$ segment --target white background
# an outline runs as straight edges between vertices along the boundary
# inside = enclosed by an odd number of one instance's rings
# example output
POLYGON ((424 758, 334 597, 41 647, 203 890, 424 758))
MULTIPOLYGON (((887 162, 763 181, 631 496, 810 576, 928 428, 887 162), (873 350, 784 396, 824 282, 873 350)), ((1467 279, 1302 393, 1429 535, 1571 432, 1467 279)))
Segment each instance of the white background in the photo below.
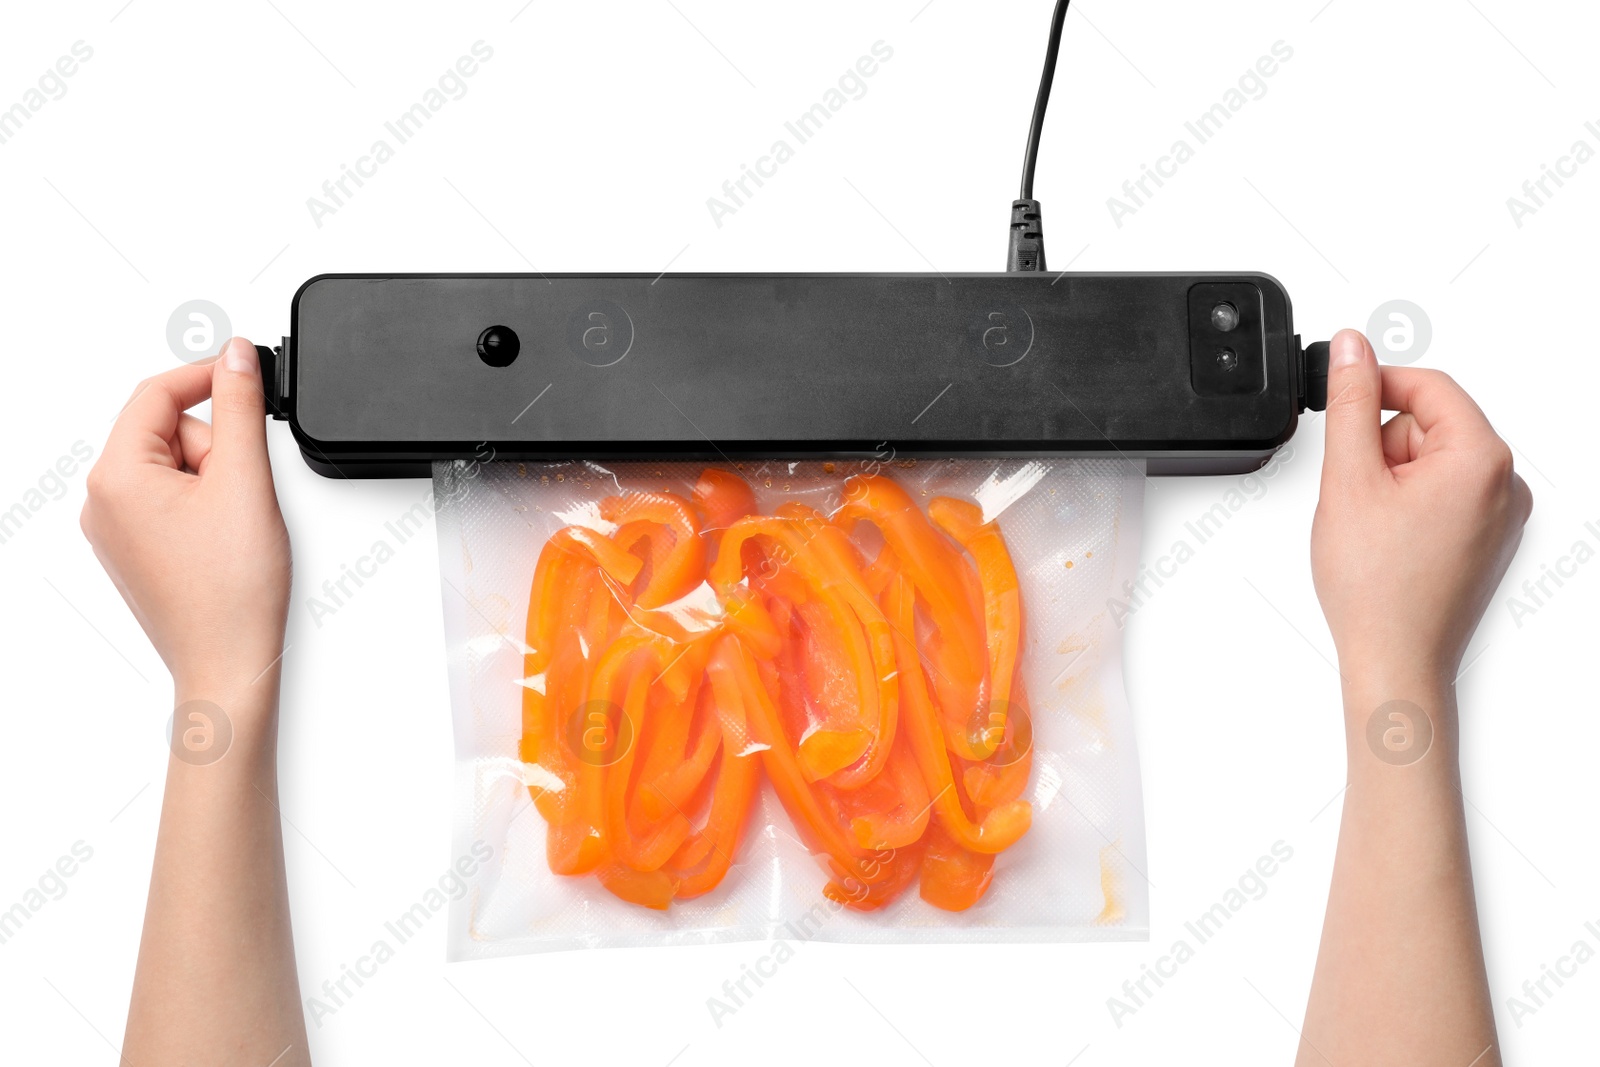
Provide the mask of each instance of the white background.
MULTIPOLYGON (((164 324, 182 301, 212 299, 256 341, 276 339, 300 281, 327 271, 998 270, 1051 5, 950 0, 762 5, 686 0, 607 5, 514 0, 424 5, 103 1, 8 6, 0 39, 0 107, 12 105, 79 39, 94 55, 0 152, 7 393, 0 509, 12 506, 80 439, 99 452, 113 415, 139 378, 173 365, 164 324), (495 54, 425 129, 319 229, 305 204, 481 38, 495 54), (881 39, 894 57, 745 207, 716 227, 704 204, 881 39)), ((1056 270, 1262 269, 1286 283, 1306 338, 1324 338, 1399 297, 1426 309, 1434 339, 1420 361, 1461 379, 1512 444, 1538 502, 1521 551, 1475 642, 1461 688, 1468 826, 1501 1037, 1510 1063, 1592 1058, 1600 962, 1587 964, 1537 1012, 1514 1022, 1506 999, 1600 924, 1594 839, 1596 723, 1592 679, 1600 565, 1588 564, 1520 621, 1506 599, 1583 541, 1600 547, 1600 503, 1593 488, 1594 260, 1600 161, 1586 165, 1518 228, 1505 202, 1600 120, 1591 5, 1477 0, 1241 0, 1203 4, 1082 0, 1071 13, 1037 177, 1056 270), (1266 89, 1120 229, 1105 204, 1281 39, 1294 49, 1266 89)), ((716 1028, 704 1003, 763 947, 596 952, 445 966, 440 918, 311 1035, 318 1062, 830 1062, 1284 1062, 1292 1056, 1312 968, 1345 780, 1336 677, 1306 563, 1322 436, 1308 421, 1283 471, 1134 615, 1127 631, 1127 676, 1142 751, 1154 930, 1150 944, 952 948, 802 947, 748 1006, 716 1028), (1137 1013, 1115 1026, 1106 1004, 1281 839, 1294 859, 1137 1013)), ((0 952, 4 1059, 106 1063, 123 1029, 159 807, 170 691, 161 665, 78 533, 82 471, 0 548, 8 727, 0 768, 0 908, 9 907, 80 839, 94 855, 0 952)), ((412 541, 320 629, 305 601, 428 490, 424 481, 339 484, 311 474, 279 424, 271 445, 297 565, 283 708, 283 808, 302 991, 311 996, 446 869, 452 760, 433 531, 412 541)), ((1153 564, 1236 479, 1150 481, 1144 559, 1153 564)))

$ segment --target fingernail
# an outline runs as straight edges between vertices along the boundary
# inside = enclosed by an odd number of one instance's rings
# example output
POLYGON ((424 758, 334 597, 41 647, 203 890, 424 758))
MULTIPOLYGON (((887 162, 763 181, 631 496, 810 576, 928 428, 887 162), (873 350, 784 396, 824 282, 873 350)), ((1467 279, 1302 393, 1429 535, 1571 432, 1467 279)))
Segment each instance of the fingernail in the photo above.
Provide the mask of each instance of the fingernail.
POLYGON ((237 373, 252 373, 257 369, 258 359, 255 347, 242 338, 234 338, 228 345, 225 356, 225 365, 228 370, 237 373))
POLYGON ((1336 368, 1345 368, 1353 366, 1362 360, 1364 353, 1360 336, 1353 331, 1340 332, 1334 339, 1331 346, 1331 367, 1336 368))

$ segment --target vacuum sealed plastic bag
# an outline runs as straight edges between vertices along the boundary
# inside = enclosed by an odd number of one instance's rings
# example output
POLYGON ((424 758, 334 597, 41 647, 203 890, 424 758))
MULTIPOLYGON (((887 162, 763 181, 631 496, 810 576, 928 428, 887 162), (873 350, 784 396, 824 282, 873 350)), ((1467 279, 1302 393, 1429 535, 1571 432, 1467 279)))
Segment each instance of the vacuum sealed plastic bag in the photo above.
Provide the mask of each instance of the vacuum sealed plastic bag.
POLYGON ((920 460, 736 463, 438 463, 434 473, 457 757, 456 850, 493 850, 471 892, 452 904, 450 957, 469 958, 562 948, 692 943, 786 936, 861 942, 1143 939, 1148 931, 1143 829, 1136 751, 1121 679, 1119 630, 1110 608, 1137 567, 1143 468, 1127 461, 920 460))

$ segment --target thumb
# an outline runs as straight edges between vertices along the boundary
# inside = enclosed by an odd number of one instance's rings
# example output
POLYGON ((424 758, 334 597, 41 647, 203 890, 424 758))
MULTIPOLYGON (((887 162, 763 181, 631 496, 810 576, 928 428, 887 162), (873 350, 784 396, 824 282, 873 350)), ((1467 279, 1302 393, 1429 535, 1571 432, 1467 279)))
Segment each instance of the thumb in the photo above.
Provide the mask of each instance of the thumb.
POLYGON ((1323 480, 1325 485, 1335 477, 1342 479, 1361 478, 1384 468, 1381 428, 1382 378, 1375 354, 1366 338, 1356 330, 1342 330, 1330 343, 1323 480))
POLYGON ((209 460, 211 465, 246 471, 269 471, 266 446, 265 403, 259 359, 255 347, 245 338, 233 337, 213 365, 212 402, 212 446, 209 460))

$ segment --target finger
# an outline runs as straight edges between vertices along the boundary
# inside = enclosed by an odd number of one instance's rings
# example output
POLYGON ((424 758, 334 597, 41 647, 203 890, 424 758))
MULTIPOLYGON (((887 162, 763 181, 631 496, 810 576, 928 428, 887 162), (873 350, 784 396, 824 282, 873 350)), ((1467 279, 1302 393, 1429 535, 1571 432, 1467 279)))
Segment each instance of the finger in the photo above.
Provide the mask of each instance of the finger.
POLYGON ((212 385, 212 366, 207 362, 178 367, 146 380, 136 390, 119 415, 107 441, 107 455, 130 455, 142 459, 158 458, 164 453, 171 457, 167 444, 175 435, 181 413, 210 397, 212 385))
POLYGON ((176 450, 175 457, 179 469, 199 472, 211 449, 212 437, 212 425, 192 415, 184 414, 179 421, 175 439, 176 450))
POLYGON ((1326 445, 1323 469, 1324 484, 1332 477, 1360 478, 1385 469, 1380 426, 1381 377, 1376 357, 1364 336, 1353 330, 1342 330, 1331 341, 1327 389, 1326 424, 1326 445))
POLYGON ((255 347, 247 340, 235 337, 229 341, 213 368, 212 395, 212 435, 211 464, 243 471, 269 471, 266 446, 265 405, 259 361, 255 347))
POLYGON ((1391 467, 1414 461, 1418 457, 1425 436, 1411 413, 1403 412, 1394 416, 1383 425, 1381 437, 1385 461, 1391 467))
POLYGON ((1490 431, 1488 420, 1470 396, 1448 375, 1436 370, 1407 367, 1387 367, 1382 369, 1382 405, 1384 409, 1413 414, 1423 434, 1430 434, 1438 427, 1459 427, 1490 431))
POLYGON ((1519 524, 1524 526, 1531 516, 1533 506, 1533 496, 1527 482, 1519 475, 1513 472, 1512 477, 1512 495, 1517 512, 1520 517, 1519 524))

